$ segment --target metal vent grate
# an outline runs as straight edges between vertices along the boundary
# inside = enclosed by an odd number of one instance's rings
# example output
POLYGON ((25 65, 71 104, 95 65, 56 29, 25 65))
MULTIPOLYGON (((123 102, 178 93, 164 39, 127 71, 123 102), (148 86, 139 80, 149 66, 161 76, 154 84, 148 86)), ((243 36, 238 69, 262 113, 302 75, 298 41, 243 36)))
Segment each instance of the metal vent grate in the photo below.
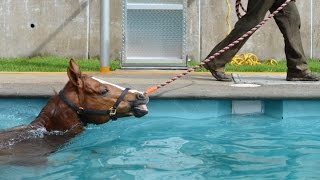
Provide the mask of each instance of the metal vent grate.
POLYGON ((180 0, 134 0, 124 0, 123 7, 123 52, 122 63, 124 67, 170 67, 174 66, 179 67, 186 67, 186 59, 185 50, 186 46, 185 42, 186 34, 186 28, 185 26, 186 22, 185 9, 186 9, 184 1, 180 0))

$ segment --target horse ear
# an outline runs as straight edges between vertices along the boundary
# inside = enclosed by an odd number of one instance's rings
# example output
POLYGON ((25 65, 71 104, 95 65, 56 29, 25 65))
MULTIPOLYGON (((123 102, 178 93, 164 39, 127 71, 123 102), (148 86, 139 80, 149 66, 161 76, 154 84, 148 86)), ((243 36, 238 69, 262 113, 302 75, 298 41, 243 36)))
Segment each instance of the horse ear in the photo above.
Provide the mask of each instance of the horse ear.
POLYGON ((68 66, 67 72, 69 79, 74 85, 79 87, 83 85, 82 84, 80 80, 81 74, 81 73, 78 66, 75 61, 74 59, 70 59, 69 64, 69 68, 68 66))

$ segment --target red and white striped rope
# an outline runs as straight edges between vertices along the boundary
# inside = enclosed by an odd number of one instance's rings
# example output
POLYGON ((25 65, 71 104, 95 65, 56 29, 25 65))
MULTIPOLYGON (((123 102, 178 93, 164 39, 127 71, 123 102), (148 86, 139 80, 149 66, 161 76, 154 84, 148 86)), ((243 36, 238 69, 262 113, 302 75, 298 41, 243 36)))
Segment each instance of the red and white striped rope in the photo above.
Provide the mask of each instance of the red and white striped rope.
POLYGON ((149 94, 173 82, 183 77, 192 72, 196 69, 201 67, 201 65, 203 65, 213 60, 218 56, 229 50, 231 48, 245 39, 249 37, 256 31, 264 25, 268 21, 271 19, 280 11, 286 6, 289 5, 287 4, 293 0, 286 0, 284 3, 266 18, 261 22, 246 33, 236 40, 224 48, 215 53, 211 56, 203 61, 198 65, 190 68, 185 72, 175 76, 163 83, 158 85, 153 86, 149 88, 144 92, 147 94, 149 94))

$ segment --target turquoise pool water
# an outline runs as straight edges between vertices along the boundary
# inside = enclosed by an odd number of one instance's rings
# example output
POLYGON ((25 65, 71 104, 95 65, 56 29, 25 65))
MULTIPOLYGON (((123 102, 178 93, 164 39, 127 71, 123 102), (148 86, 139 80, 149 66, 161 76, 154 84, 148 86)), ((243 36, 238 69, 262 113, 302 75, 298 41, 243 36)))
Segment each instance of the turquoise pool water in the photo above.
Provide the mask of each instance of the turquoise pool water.
MULTIPOLYGON (((232 115, 223 112, 231 108, 230 101, 226 100, 217 101, 213 100, 151 100, 149 104, 150 113, 145 117, 138 119, 130 117, 98 126, 90 124, 85 131, 56 152, 50 155, 48 164, 40 167, 23 167, 7 165, 0 165, 0 179, 110 179, 165 179, 281 179, 316 179, 320 177, 320 116, 304 116, 283 118, 275 118, 263 113, 232 115)), ((29 122, 34 119, 47 99, 0 99, 0 130, 29 122)), ((302 104, 299 100, 291 103, 302 104)), ((296 113, 285 112, 289 114, 298 114, 296 113)), ((311 104, 316 105, 312 100, 311 104)), ((304 101, 303 106, 307 106, 304 101)))

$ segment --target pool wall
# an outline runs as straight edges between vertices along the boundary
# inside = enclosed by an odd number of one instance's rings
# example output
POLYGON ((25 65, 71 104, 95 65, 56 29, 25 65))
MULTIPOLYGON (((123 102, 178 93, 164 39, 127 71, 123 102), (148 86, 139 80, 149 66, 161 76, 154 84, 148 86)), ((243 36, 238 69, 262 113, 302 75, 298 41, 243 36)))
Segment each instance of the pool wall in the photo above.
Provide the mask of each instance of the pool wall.
POLYGON ((264 110, 265 114, 273 117, 286 119, 284 118, 299 117, 320 116, 320 111, 319 109, 320 105, 320 101, 318 100, 276 100, 272 101, 264 101, 264 110))
POLYGON ((157 112, 150 112, 150 116, 170 116, 182 118, 188 118, 192 117, 196 114, 199 118, 216 117, 228 115, 256 114, 264 114, 271 117, 284 119, 288 118, 297 117, 305 117, 320 116, 320 112, 319 110, 320 104, 320 100, 209 100, 205 99, 201 100, 181 100, 183 99, 175 100, 162 100, 151 100, 149 104, 153 106, 153 109, 157 109, 157 112), (152 103, 154 102, 162 102, 160 103, 152 103))
POLYGON ((149 115, 157 117, 161 117, 166 116, 181 118, 188 118, 193 117, 196 115, 201 118, 213 117, 217 117, 227 115, 231 114, 230 113, 231 107, 232 105, 230 100, 192 100, 188 99, 170 100, 164 100, 158 99, 156 100, 151 100, 150 102, 150 106, 152 106, 152 109, 156 109, 158 111, 154 112, 150 112, 149 115))
MULTIPOLYGON (((320 100, 241 100, 219 99, 151 99, 148 106, 150 110, 148 116, 157 117, 173 117, 191 119, 195 117, 200 118, 217 117, 230 115, 255 114, 264 114, 271 117, 283 119, 295 117, 309 117, 316 116, 320 117, 320 100)), ((30 119, 30 116, 35 117, 41 109, 47 103, 47 98, 0 98, 0 110, 6 111, 10 111, 14 114, 18 112, 14 118, 30 119), (31 114, 28 112, 30 111, 34 112, 31 114)))

